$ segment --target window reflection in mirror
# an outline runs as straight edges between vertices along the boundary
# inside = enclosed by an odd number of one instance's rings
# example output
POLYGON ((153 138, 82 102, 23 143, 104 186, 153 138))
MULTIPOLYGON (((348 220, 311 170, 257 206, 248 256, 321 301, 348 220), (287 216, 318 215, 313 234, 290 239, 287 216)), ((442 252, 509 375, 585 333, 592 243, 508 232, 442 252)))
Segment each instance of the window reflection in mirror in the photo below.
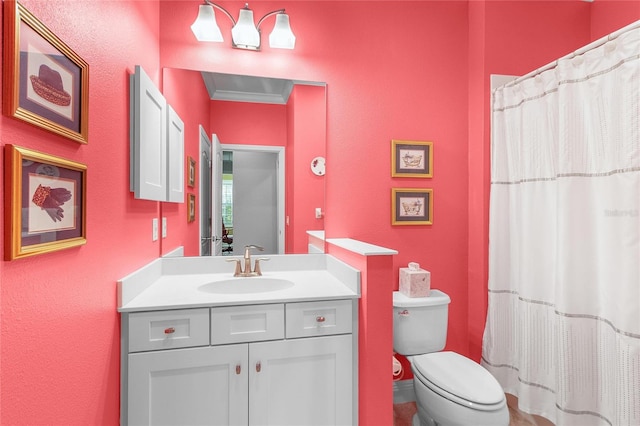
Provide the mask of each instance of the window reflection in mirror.
POLYGON ((233 254, 233 151, 223 151, 223 160, 222 189, 221 193, 222 197, 222 220, 223 224, 222 235, 222 255, 228 255, 233 254))

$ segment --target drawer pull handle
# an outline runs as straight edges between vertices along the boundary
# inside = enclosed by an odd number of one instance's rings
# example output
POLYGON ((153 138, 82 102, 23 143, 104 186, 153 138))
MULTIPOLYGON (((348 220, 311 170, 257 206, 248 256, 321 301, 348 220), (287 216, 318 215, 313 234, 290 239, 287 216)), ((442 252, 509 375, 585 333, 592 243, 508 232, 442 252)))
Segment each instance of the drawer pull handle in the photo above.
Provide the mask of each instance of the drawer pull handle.
POLYGON ((236 365, 235 370, 236 374, 239 375, 241 374, 241 365, 237 364, 239 365, 236 365))
POLYGON ((316 316, 316 322, 321 323, 325 322, 326 318, 322 316, 318 316, 317 318, 316 316))
POLYGON ((256 364, 256 372, 258 372, 258 374, 261 370, 261 364, 262 363, 258 362, 256 364))
POLYGON ((175 332, 175 328, 173 327, 169 327, 164 330, 164 334, 173 334, 175 332))

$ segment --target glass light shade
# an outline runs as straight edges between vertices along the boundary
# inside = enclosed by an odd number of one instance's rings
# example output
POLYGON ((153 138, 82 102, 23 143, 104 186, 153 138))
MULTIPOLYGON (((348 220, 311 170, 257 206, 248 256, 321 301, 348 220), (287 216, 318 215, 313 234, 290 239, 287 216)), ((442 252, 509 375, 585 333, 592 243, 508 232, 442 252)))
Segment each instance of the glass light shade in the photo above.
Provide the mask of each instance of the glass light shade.
POLYGON ((269 37, 269 41, 270 47, 274 48, 293 49, 295 46, 295 42, 296 38, 291 29, 289 21, 289 16, 283 13, 276 14, 276 22, 274 28, 269 37))
POLYGON ((221 42, 224 40, 216 21, 213 6, 206 4, 199 6, 199 12, 197 18, 191 26, 191 29, 198 41, 221 42))
POLYGON ((253 14, 252 9, 244 8, 240 10, 238 22, 232 29, 232 35, 233 41, 236 46, 241 48, 258 49, 260 45, 260 36, 258 31, 255 26, 253 19, 253 14))

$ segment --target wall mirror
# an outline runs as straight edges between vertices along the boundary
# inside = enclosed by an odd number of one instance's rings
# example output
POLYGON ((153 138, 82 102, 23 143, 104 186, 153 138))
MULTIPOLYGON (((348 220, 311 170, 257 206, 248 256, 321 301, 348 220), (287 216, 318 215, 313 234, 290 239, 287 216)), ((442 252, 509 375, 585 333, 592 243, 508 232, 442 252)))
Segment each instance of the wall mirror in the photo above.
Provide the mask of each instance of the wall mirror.
POLYGON ((307 231, 321 232, 324 228, 324 207, 325 193, 324 176, 318 167, 320 161, 323 167, 326 153, 326 83, 223 73, 190 71, 201 75, 210 99, 209 123, 201 123, 199 154, 197 169, 199 187, 200 255, 241 255, 246 244, 255 244, 265 247, 263 254, 305 253, 309 252, 307 231))

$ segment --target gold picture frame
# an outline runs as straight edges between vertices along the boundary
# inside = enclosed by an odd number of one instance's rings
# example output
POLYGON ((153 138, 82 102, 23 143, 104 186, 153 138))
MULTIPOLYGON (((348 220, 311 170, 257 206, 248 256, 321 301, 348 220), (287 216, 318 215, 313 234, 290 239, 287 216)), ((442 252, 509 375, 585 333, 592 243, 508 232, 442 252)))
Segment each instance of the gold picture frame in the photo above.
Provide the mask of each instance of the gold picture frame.
POLYGON ((433 189, 411 188, 392 188, 391 198, 392 206, 392 225, 433 225, 433 189))
POLYGON ((196 198, 195 194, 188 194, 187 213, 187 220, 189 223, 195 221, 196 207, 196 198))
POLYGON ((12 260, 78 246, 86 244, 86 165, 29 149, 11 145, 5 145, 5 260, 12 260))
POLYGON ((88 143, 88 131, 89 65, 24 7, 14 0, 5 0, 4 5, 4 95, 3 108, 5 115, 21 120, 80 143, 88 143))
POLYGON ((416 141, 392 140, 391 149, 391 154, 392 160, 391 165, 392 169, 391 172, 392 177, 408 177, 429 178, 433 177, 433 142, 427 141, 416 141))
POLYGON ((196 173, 196 160, 190 156, 188 156, 188 178, 187 182, 189 187, 194 187, 195 185, 196 173))

